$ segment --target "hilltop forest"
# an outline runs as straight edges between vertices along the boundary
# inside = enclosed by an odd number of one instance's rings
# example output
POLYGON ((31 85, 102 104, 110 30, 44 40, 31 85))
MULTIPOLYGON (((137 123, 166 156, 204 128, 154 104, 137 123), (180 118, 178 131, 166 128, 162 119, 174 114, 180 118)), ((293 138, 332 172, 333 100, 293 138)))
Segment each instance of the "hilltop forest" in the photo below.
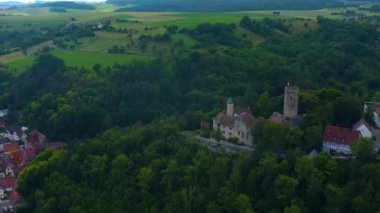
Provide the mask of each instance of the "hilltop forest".
MULTIPOLYGON (((6 66, 0 67, 0 108, 8 108, 10 122, 15 125, 26 125, 44 132, 50 140, 69 142, 67 150, 48 150, 38 156, 19 176, 17 190, 28 202, 27 206, 19 207, 20 212, 157 212, 374 212, 380 208, 380 163, 378 157, 371 152, 371 143, 366 140, 357 141, 354 148, 356 158, 348 161, 336 161, 328 154, 322 154, 312 160, 304 155, 314 149, 320 150, 323 128, 327 124, 349 127, 362 116, 362 104, 364 100, 380 101, 380 85, 378 37, 376 26, 368 23, 318 18, 319 28, 290 36, 284 33, 288 29, 279 21, 268 19, 259 21, 244 17, 239 24, 202 24, 193 29, 181 30, 199 42, 199 49, 188 49, 180 46, 169 55, 157 59, 103 67, 96 65, 91 69, 66 66, 65 62, 47 53, 39 56, 34 65, 19 75, 14 75, 6 66), (198 129, 200 120, 209 120, 221 110, 230 96, 235 98, 237 105, 249 106, 257 119, 254 129, 256 149, 252 154, 225 155, 211 152, 192 142, 180 132, 198 129), (268 122, 266 118, 274 111, 282 111, 283 89, 288 82, 301 88, 300 99, 300 112, 306 116, 298 128, 268 122), (235 34, 237 27, 256 33, 266 38, 264 42, 254 47, 235 34)), ((166 39, 162 36, 156 40, 166 39)))

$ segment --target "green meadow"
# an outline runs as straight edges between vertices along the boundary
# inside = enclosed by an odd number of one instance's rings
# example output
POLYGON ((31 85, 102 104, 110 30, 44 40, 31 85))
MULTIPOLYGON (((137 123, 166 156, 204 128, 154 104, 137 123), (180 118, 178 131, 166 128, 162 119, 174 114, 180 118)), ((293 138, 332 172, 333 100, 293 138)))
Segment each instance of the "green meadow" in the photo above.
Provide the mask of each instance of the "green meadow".
MULTIPOLYGON (((111 66, 115 64, 115 63, 122 64, 128 63, 134 60, 151 60, 152 57, 140 55, 116 54, 98 53, 78 51, 62 50, 56 49, 58 50, 54 50, 53 55, 65 61, 68 66, 74 66, 88 68, 92 68, 94 64, 98 64, 103 67, 111 66)), ((16 70, 16 73, 20 73, 26 68, 30 66, 34 63, 36 56, 30 56, 8 63, 8 65, 16 70)))
POLYGON ((86 68, 91 68, 94 64, 98 64, 104 67, 111 66, 116 63, 121 64, 129 63, 134 60, 149 60, 152 58, 148 56, 138 55, 119 54, 97 53, 77 51, 61 50, 57 50, 52 54, 65 61, 67 65, 72 66, 77 66, 81 67, 82 66, 86 68))
MULTIPOLYGON (((347 10, 338 8, 306 11, 302 11, 280 10, 280 15, 273 15, 273 11, 253 11, 231 12, 185 12, 181 13, 165 12, 113 12, 120 7, 104 4, 96 4, 96 10, 78 10, 68 9, 66 13, 51 13, 48 8, 25 8, 7 11, 8 16, 0 16, 0 32, 6 30, 19 30, 38 29, 43 27, 62 26, 73 23, 96 23, 106 18, 114 20, 110 24, 117 29, 128 29, 131 33, 125 33, 97 31, 95 37, 89 37, 78 39, 79 43, 76 46, 74 50, 65 50, 57 48, 53 51, 54 55, 64 60, 69 65, 89 68, 96 64, 103 66, 111 66, 115 63, 127 63, 133 60, 147 60, 155 56, 144 56, 137 46, 132 44, 139 40, 139 37, 143 34, 152 36, 166 32, 164 26, 177 25, 179 29, 184 28, 191 29, 202 23, 223 23, 238 24, 243 16, 247 15, 253 19, 273 18, 280 19, 286 19, 297 18, 308 19, 308 28, 305 28, 305 20, 293 20, 291 24, 293 33, 302 32, 309 29, 315 29, 319 26, 316 22, 316 17, 320 15, 332 18, 341 18, 341 16, 331 15, 334 12, 339 12, 347 10), (131 44, 130 48, 126 50, 129 54, 109 54, 108 50, 114 46, 126 45, 131 44), (124 22, 116 21, 117 19, 124 20, 124 22)), ((32 54, 24 55, 19 51, 11 54, 0 56, 0 62, 7 64, 19 72, 32 64, 36 56, 32 54)), ((189 36, 181 33, 177 33, 172 36, 172 41, 183 41, 186 48, 190 48, 198 43, 189 36)), ((264 41, 262 37, 240 29, 236 32, 241 35, 244 35, 256 45, 264 41)), ((156 47, 163 47, 160 43, 156 47)))

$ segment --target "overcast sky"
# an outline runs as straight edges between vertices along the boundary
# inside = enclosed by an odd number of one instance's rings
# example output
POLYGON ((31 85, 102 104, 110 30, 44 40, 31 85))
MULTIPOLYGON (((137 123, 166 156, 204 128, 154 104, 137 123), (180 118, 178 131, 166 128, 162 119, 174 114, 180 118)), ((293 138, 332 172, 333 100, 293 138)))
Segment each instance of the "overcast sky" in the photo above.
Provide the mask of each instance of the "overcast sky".
MULTIPOLYGON (((106 0, 42 0, 45 1, 68 1, 83 2, 103 2, 106 0)), ((20 2, 27 3, 35 2, 35 0, 0 0, 0 2, 7 2, 16 1, 20 2)))

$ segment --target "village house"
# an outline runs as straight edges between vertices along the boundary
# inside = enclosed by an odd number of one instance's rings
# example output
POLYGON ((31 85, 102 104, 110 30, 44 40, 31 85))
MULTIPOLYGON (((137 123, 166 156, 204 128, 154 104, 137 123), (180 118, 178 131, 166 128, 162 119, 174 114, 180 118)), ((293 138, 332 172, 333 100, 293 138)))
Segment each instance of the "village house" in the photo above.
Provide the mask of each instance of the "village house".
POLYGON ((352 126, 353 131, 354 130, 356 130, 360 132, 362 137, 366 137, 368 138, 372 137, 372 129, 371 127, 365 119, 362 118, 352 126))
POLYGON ((380 148, 380 132, 373 129, 366 120, 362 118, 352 126, 352 129, 347 128, 343 128, 330 125, 328 125, 325 127, 322 150, 326 152, 334 151, 347 154, 351 154, 352 152, 351 147, 354 142, 361 137, 366 138, 370 138, 374 140, 374 151, 377 152, 380 148))
POLYGON ((222 138, 227 140, 234 137, 238 138, 238 140, 246 145, 252 145, 253 139, 251 131, 251 127, 254 125, 255 119, 251 113, 251 111, 249 108, 239 107, 234 107, 234 103, 232 98, 228 98, 227 105, 226 109, 221 112, 215 117, 213 119, 213 130, 220 130, 221 134, 222 134, 222 138))
POLYGON ((352 152, 351 146, 360 136, 361 135, 360 131, 346 128, 339 127, 331 125, 327 125, 324 130, 323 143, 322 151, 327 152, 333 151, 346 154, 351 154, 352 152))
POLYGON ((13 209, 16 203, 21 201, 22 199, 15 189, 16 187, 16 182, 18 174, 35 158, 38 153, 48 148, 52 148, 59 149, 63 148, 67 144, 60 142, 48 143, 45 136, 41 133, 35 130, 34 130, 27 134, 29 128, 24 127, 20 128, 11 128, 4 130, 4 132, 0 133, 0 212, 8 212, 13 209))
POLYGON ((8 138, 12 141, 20 141, 25 142, 27 137, 27 136, 24 131, 20 128, 10 128, 5 132, 0 134, 0 137, 2 137, 8 138))

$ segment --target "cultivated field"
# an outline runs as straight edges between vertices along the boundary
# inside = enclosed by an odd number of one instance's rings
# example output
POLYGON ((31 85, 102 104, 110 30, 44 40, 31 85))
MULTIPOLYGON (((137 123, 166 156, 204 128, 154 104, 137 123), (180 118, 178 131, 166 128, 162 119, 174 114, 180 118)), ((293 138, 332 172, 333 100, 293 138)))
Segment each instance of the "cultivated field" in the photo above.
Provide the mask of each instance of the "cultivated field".
MULTIPOLYGON (((218 12, 204 12, 200 13, 190 12, 181 13, 163 12, 113 12, 119 7, 103 4, 96 4, 96 10, 78 10, 68 9, 66 13, 51 13, 48 8, 24 8, 6 11, 7 16, 0 16, 0 31, 39 29, 44 27, 63 26, 71 24, 88 23, 96 23, 105 19, 112 19, 111 26, 117 29, 129 30, 126 32, 115 32, 97 31, 94 37, 89 37, 78 39, 74 49, 68 50, 59 49, 53 45, 51 41, 37 45, 28 49, 26 56, 20 51, 6 55, 0 56, 0 63, 7 64, 19 71, 32 64, 35 58, 34 53, 45 46, 54 47, 53 54, 60 58, 64 59, 69 66, 76 66, 91 67, 96 63, 102 66, 110 66, 116 63, 127 63, 134 59, 143 60, 149 59, 154 57, 154 55, 144 52, 135 44, 141 35, 154 35, 166 33, 165 26, 176 25, 179 29, 184 28, 191 29, 202 23, 225 23, 238 24, 243 16, 247 15, 253 19, 273 18, 287 20, 290 24, 292 29, 291 33, 297 33, 317 28, 316 16, 321 16, 333 18, 343 18, 339 15, 332 15, 330 14, 345 11, 348 9, 327 9, 308 11, 278 11, 281 15, 273 15, 273 11, 218 12), (125 46, 127 54, 109 54, 108 51, 114 46, 125 46)), ((172 42, 182 41, 186 48, 191 48, 198 43, 188 35, 181 33, 177 33, 172 36, 172 42)), ((236 33, 239 35, 243 35, 255 45, 262 43, 265 39, 255 34, 239 28, 236 33)), ((164 48, 168 52, 170 48, 162 44, 158 44, 147 48, 164 48)))

